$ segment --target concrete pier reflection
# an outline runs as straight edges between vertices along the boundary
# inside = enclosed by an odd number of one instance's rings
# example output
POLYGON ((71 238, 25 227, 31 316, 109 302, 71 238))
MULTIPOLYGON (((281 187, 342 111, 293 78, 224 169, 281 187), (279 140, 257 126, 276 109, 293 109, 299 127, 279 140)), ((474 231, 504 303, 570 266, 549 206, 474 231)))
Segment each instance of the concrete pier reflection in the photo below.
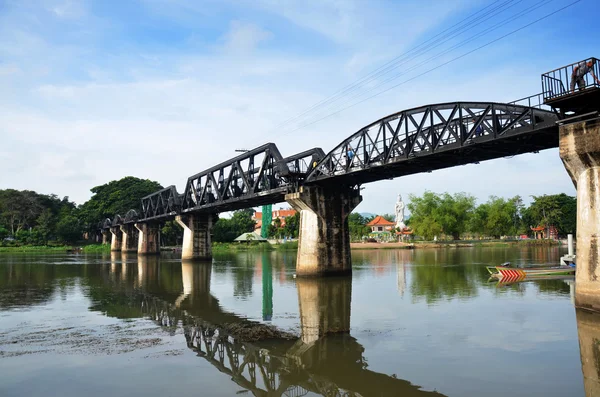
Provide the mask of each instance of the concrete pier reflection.
POLYGON ((117 264, 120 263, 121 257, 120 251, 111 251, 110 256, 110 270, 113 275, 116 274, 117 270, 117 264))
POLYGON ((576 313, 579 342, 585 394, 586 397, 593 397, 600 396, 600 314, 591 312, 581 309, 577 309, 576 313))
POLYGON ((301 339, 306 344, 311 344, 324 335, 332 333, 350 333, 351 285, 351 277, 337 277, 335 278, 299 278, 296 282, 298 294, 301 328, 301 339))
POLYGON ((136 283, 139 288, 148 288, 154 282, 158 279, 159 267, 160 261, 160 257, 155 256, 142 255, 144 256, 137 256, 137 268, 136 283))
POLYGON ((189 305, 208 303, 206 301, 211 299, 210 294, 210 284, 212 269, 212 265, 209 263, 205 263, 188 260, 183 260, 181 266, 181 273, 183 286, 183 290, 181 294, 175 302, 176 307, 180 307, 181 303, 187 298, 189 298, 189 305))

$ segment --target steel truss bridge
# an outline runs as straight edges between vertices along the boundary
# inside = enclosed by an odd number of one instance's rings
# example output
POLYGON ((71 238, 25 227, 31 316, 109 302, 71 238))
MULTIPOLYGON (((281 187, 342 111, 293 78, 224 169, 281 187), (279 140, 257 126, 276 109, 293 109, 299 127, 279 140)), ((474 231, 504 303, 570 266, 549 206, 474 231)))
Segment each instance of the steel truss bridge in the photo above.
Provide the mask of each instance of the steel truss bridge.
POLYGON ((182 195, 173 185, 142 198, 140 210, 131 210, 123 217, 117 215, 97 225, 102 229, 139 221, 165 221, 190 212, 221 212, 283 202, 286 193, 292 192, 302 185, 321 184, 355 186, 374 181, 445 168, 558 147, 558 112, 542 105, 541 94, 510 103, 478 102, 459 102, 428 105, 394 113, 359 129, 326 154, 319 147, 284 158, 274 143, 268 143, 189 177, 182 195))

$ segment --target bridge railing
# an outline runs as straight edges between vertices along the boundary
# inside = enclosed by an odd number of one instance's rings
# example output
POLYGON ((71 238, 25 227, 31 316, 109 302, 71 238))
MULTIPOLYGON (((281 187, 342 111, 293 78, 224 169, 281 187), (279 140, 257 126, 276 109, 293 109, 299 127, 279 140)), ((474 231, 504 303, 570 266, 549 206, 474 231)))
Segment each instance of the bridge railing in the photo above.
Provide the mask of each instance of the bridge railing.
POLYGON ((508 103, 510 104, 531 107, 543 110, 551 111, 552 110, 551 106, 545 104, 544 99, 544 93, 540 93, 533 95, 516 100, 508 103))
POLYGON ((544 100, 547 103, 555 99, 575 94, 577 90, 581 91, 593 88, 600 88, 600 86, 593 78, 589 72, 584 75, 579 77, 573 74, 577 66, 582 67, 589 61, 595 62, 592 68, 594 75, 598 77, 600 74, 600 64, 596 58, 588 58, 588 59, 571 64, 545 73, 541 75, 544 100), (583 87, 578 85, 577 81, 585 83, 583 87))

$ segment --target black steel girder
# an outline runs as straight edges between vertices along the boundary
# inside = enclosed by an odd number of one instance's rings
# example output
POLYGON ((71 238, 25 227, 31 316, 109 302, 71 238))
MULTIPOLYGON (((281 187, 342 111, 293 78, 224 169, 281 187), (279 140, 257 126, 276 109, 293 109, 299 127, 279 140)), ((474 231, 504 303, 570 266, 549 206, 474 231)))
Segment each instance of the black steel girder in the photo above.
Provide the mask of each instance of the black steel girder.
POLYGON ((283 176, 289 173, 288 167, 275 144, 269 143, 263 145, 188 178, 181 202, 181 213, 201 211, 221 212, 269 203, 281 201, 289 185, 288 178, 283 176))
POLYGON ((175 186, 173 185, 146 196, 141 199, 142 203, 142 220, 150 220, 157 219, 166 220, 173 217, 178 214, 181 208, 181 196, 177 191, 175 186))
POLYGON ((471 163, 545 149, 558 146, 558 114, 538 108, 514 104, 471 102, 457 102, 424 106, 396 113, 381 119, 361 129, 342 142, 320 161, 307 177, 305 183, 315 184, 329 182, 335 178, 336 182, 352 185, 471 163))

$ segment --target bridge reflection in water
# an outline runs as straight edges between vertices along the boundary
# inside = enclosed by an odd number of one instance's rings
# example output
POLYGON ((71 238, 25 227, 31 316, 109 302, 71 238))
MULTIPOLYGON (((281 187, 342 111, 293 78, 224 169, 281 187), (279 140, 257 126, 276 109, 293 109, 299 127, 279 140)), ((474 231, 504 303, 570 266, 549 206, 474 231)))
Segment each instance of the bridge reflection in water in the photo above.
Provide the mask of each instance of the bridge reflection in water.
MULTIPOLYGON (((352 279, 348 277, 321 279, 296 279, 300 317, 300 336, 293 336, 280 332, 270 325, 257 323, 223 309, 218 300, 210 291, 211 264, 166 262, 156 257, 138 257, 136 266, 126 257, 118 258, 118 254, 112 257, 107 280, 112 291, 124 292, 144 317, 148 317, 161 326, 169 327, 172 335, 176 326, 183 326, 187 346, 221 372, 227 374, 237 384, 257 396, 300 396, 313 393, 329 396, 443 396, 439 393, 425 391, 405 380, 369 370, 364 355, 364 348, 350 333, 352 279), (262 335, 257 339, 255 331, 262 335)), ((263 309, 272 307, 272 289, 271 266, 268 256, 262 256, 263 290, 271 297, 263 300, 263 309)))

